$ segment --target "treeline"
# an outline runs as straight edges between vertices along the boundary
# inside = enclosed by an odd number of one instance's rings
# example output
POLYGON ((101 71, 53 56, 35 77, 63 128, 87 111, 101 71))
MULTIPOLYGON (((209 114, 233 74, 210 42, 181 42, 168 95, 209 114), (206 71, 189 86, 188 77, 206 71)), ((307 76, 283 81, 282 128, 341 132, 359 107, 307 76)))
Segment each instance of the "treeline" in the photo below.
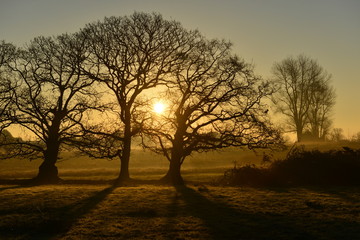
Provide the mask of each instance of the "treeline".
POLYGON ((7 138, 3 143, 2 158, 23 157, 44 159, 34 182, 45 183, 60 181, 56 164, 60 152, 67 149, 98 158, 120 158, 120 172, 118 181, 130 180, 129 167, 132 139, 141 136, 143 147, 165 156, 169 161, 169 170, 162 180, 176 184, 183 184, 180 170, 185 158, 195 152, 202 152, 230 147, 265 148, 281 148, 284 143, 280 129, 271 123, 267 99, 272 99, 277 110, 289 119, 286 130, 296 131, 299 142, 307 132, 318 139, 324 139, 329 132, 331 124, 331 111, 334 104, 335 91, 330 85, 330 75, 315 61, 307 57, 289 58, 273 66, 274 79, 265 80, 255 74, 252 66, 231 52, 231 43, 223 40, 207 39, 198 31, 184 29, 179 22, 164 20, 160 14, 135 13, 124 17, 107 17, 103 20, 88 24, 74 34, 63 34, 52 37, 36 37, 22 48, 0 41, 0 128, 4 129, 13 126, 29 131, 30 140, 7 138), (158 101, 164 102, 167 107, 163 113, 155 113, 151 107, 158 101))
POLYGON ((160 14, 135 13, 131 16, 119 17, 108 17, 101 21, 88 24, 78 32, 73 34, 64 34, 53 37, 37 37, 21 49, 9 43, 1 42, 1 127, 16 126, 31 132, 31 139, 24 141, 7 141, 2 143, 7 151, 2 156, 7 158, 23 156, 27 158, 41 157, 44 159, 34 180, 40 183, 55 182, 59 180, 56 164, 60 151, 70 148, 97 158, 119 158, 121 163, 119 181, 129 180, 129 165, 132 137, 141 136, 143 147, 164 155, 169 161, 169 171, 163 180, 176 184, 183 184, 180 168, 186 157, 192 153, 230 147, 266 148, 278 146, 281 142, 280 132, 273 127, 265 113, 266 107, 262 100, 273 93, 273 86, 255 75, 251 66, 235 55, 231 53, 231 43, 220 40, 208 40, 197 31, 185 30, 179 22, 164 20, 160 14), (163 114, 155 114, 151 108, 156 99, 165 101, 168 107, 163 114))

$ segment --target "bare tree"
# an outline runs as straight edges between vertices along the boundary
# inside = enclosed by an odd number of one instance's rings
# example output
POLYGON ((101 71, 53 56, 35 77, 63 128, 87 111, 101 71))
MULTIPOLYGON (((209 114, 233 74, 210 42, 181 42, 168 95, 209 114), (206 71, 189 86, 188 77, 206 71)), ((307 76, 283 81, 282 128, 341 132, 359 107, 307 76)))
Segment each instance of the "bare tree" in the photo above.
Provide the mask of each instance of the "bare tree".
POLYGON ((278 87, 277 91, 273 98, 277 111, 285 115, 290 131, 296 132, 298 141, 302 141, 302 136, 305 128, 310 124, 311 131, 319 138, 320 132, 325 133, 325 130, 328 130, 330 122, 329 115, 334 104, 334 90, 328 86, 330 78, 329 74, 315 61, 303 55, 300 55, 296 58, 289 57, 278 63, 274 63, 273 70, 274 79, 278 87))
POLYGON ((177 69, 173 71, 166 84, 167 88, 162 99, 168 104, 168 110, 162 115, 155 116, 149 126, 144 130, 145 136, 144 145, 152 151, 163 154, 170 162, 169 170, 163 180, 175 184, 183 184, 181 173, 181 166, 185 159, 194 152, 201 152, 233 147, 264 148, 276 145, 282 141, 278 131, 271 127, 266 115, 266 106, 262 103, 262 99, 271 94, 272 90, 268 83, 255 76, 250 66, 230 54, 231 43, 215 40, 209 41, 198 35, 189 44, 187 53, 183 54, 177 69))
POLYGON ((16 73, 19 83, 13 92, 14 96, 13 100, 14 110, 13 117, 14 124, 27 130, 30 134, 31 140, 11 143, 14 145, 13 152, 5 157, 36 154, 36 156, 43 156, 43 160, 35 180, 41 183, 57 182, 59 179, 56 164, 61 150, 71 139, 80 137, 82 132, 81 122, 86 119, 85 112, 97 107, 97 96, 91 88, 94 81, 83 76, 80 67, 86 56, 85 43, 72 35, 65 34, 60 36, 51 38, 40 37, 36 38, 23 50, 19 51, 19 55, 11 64, 12 71, 16 73))
POLYGON ((329 82, 330 80, 330 76, 327 78, 320 79, 312 84, 311 94, 310 97, 311 103, 308 112, 307 116, 308 122, 308 127, 313 139, 318 140, 324 140, 329 133, 331 126, 332 122, 330 117, 335 103, 335 90, 331 87, 329 82))
POLYGON ((113 17, 105 18, 103 22, 98 22, 87 25, 81 32, 82 36, 88 41, 91 55, 87 60, 83 70, 91 78, 103 83, 112 94, 117 105, 114 110, 117 114, 118 124, 110 131, 97 134, 99 146, 105 146, 97 149, 91 142, 97 135, 89 135, 89 146, 95 147, 87 150, 100 150, 96 156, 109 154, 111 156, 118 155, 121 163, 119 181, 129 180, 129 165, 132 137, 139 133, 142 127, 141 120, 145 115, 140 110, 146 102, 143 97, 144 92, 157 86, 173 69, 177 63, 177 59, 181 56, 182 47, 195 32, 185 31, 178 22, 165 20, 158 14, 135 13, 128 17, 113 17), (105 136, 110 137, 114 136, 120 143, 110 145, 116 149, 110 151, 106 150, 108 142, 104 140, 105 136))
POLYGON ((329 136, 331 141, 336 142, 341 142, 345 137, 343 133, 343 129, 341 128, 333 128, 335 129, 331 129, 333 130, 331 131, 329 136))
POLYGON ((352 140, 353 142, 360 143, 360 132, 357 132, 357 133, 353 135, 352 140))
POLYGON ((11 122, 10 114, 9 113, 11 110, 11 100, 13 96, 12 91, 16 85, 16 81, 13 77, 8 65, 16 56, 16 47, 12 44, 1 41, 0 44, 0 133, 5 128, 9 126, 11 122))

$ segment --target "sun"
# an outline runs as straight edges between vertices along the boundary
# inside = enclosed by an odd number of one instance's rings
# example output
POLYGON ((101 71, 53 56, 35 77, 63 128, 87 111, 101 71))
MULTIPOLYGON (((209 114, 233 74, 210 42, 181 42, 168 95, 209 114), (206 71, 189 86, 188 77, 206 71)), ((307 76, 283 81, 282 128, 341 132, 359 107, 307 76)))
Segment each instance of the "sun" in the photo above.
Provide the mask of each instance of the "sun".
POLYGON ((162 114, 164 111, 166 107, 166 105, 164 103, 160 102, 156 102, 153 106, 153 111, 158 114, 162 114))

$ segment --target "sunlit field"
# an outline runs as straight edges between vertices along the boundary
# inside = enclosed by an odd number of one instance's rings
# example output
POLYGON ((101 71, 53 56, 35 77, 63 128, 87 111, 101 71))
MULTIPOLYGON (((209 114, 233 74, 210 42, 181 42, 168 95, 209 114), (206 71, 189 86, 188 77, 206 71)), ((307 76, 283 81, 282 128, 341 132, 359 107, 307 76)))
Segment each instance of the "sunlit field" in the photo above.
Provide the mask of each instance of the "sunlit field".
MULTIPOLYGON (((244 165, 249 164, 261 164, 262 158, 262 151, 257 154, 247 150, 225 150, 216 152, 196 154, 186 159, 182 167, 182 173, 185 180, 192 181, 206 181, 213 180, 220 176, 222 176, 225 170, 234 166, 234 164, 244 165)), ((57 164, 59 171, 59 176, 65 180, 110 180, 117 177, 120 163, 118 157, 111 160, 105 159, 95 159, 70 153, 65 153, 61 158, 57 164)), ((133 149, 130 164, 130 173, 133 178, 145 180, 159 180, 166 172, 170 163, 165 158, 156 154, 140 149, 133 149)), ((23 159, 13 159, 0 161, 0 179, 20 179, 35 177, 42 160, 35 160, 31 162, 23 159)))
POLYGON ((0 1, 0 118, 0 240, 132 240, 136 239, 169 240, 360 240, 360 114, 358 110, 360 82, 357 71, 360 52, 360 0, 330 1, 312 1, 310 5, 300 1, 109 1, 45 1, 0 1))
POLYGON ((128 186, 113 187, 107 184, 70 184, 27 187, 23 186, 5 185, 0 186, 1 195, 0 208, 0 239, 360 239, 360 194, 358 188, 334 188, 328 189, 306 188, 273 189, 245 188, 193 185, 178 188, 144 183, 138 183, 128 186))
POLYGON ((257 187, 234 187, 218 185, 217 179, 222 176, 225 170, 233 167, 235 163, 240 166, 249 164, 262 165, 262 154, 256 155, 249 151, 228 151, 195 155, 185 161, 182 172, 187 185, 183 187, 174 187, 157 182, 166 172, 168 165, 167 161, 157 155, 137 149, 133 152, 130 170, 134 181, 123 185, 115 186, 112 181, 118 175, 119 160, 90 159, 66 153, 58 164, 60 177, 65 181, 56 185, 30 186, 22 184, 21 180, 35 176, 40 161, 29 162, 24 160, 0 161, 0 239, 360 239, 360 187, 257 187))

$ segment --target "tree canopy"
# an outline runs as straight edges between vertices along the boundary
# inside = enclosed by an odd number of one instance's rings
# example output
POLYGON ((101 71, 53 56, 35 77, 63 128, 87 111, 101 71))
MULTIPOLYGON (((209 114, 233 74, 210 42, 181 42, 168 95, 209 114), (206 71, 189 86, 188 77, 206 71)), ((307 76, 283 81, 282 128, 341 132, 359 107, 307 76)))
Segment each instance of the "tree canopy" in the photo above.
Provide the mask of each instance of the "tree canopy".
POLYGON ((71 139, 81 136, 82 130, 80 126, 86 118, 85 112, 97 107, 97 95, 91 90, 95 81, 85 77, 82 73, 80 66, 85 57, 85 44, 73 35, 64 34, 59 36, 50 38, 41 37, 35 38, 26 48, 18 50, 17 55, 9 65, 14 74, 14 80, 19 84, 11 90, 13 110, 11 118, 13 124, 28 130, 31 134, 33 140, 10 143, 14 145, 13 152, 7 153, 7 157, 22 155, 38 157, 42 155, 44 160, 39 169, 38 181, 50 182, 58 180, 56 164, 61 147, 65 144, 69 144, 71 139))
POLYGON ((89 57, 84 61, 83 71, 88 77, 103 84, 108 90, 114 103, 113 110, 117 124, 107 130, 101 125, 102 132, 95 130, 91 133, 97 132, 97 138, 93 134, 89 135, 88 144, 82 146, 82 150, 98 157, 119 155, 121 163, 119 180, 129 179, 129 163, 132 137, 139 133, 145 116, 143 110, 148 101, 144 96, 145 92, 158 86, 168 79, 169 74, 173 72, 181 57, 187 49, 184 47, 197 31, 186 31, 178 22, 165 20, 158 14, 134 13, 133 15, 124 17, 108 17, 101 21, 89 24, 81 30, 79 36, 83 37, 89 47, 89 57), (97 146, 90 143, 95 141, 97 146))
POLYGON ((5 41, 1 41, 0 44, 0 132, 5 128, 9 126, 11 122, 10 111, 11 113, 11 101, 13 97, 13 89, 17 86, 17 82, 12 76, 12 72, 9 67, 10 62, 15 58, 17 49, 13 44, 7 43, 5 41))
POLYGON ((253 73, 251 66, 231 54, 231 44, 225 41, 213 40, 207 40, 199 34, 188 45, 189 51, 181 56, 180 62, 165 83, 166 87, 163 96, 169 108, 164 115, 153 118, 150 124, 145 130, 145 135, 149 137, 144 143, 146 147, 156 152, 161 153, 170 161, 170 169, 164 180, 177 184, 181 184, 182 180, 179 168, 187 156, 194 152, 200 152, 232 147, 264 148, 274 146, 281 143, 280 133, 274 129, 270 123, 266 113, 267 106, 261 101, 266 97, 272 94, 271 86, 253 73))
MULTIPOLYGON (((255 74, 252 66, 232 53, 231 43, 223 40, 208 40, 196 30, 192 31, 184 29, 179 22, 166 20, 159 14, 135 13, 129 16, 119 17, 107 17, 103 20, 88 24, 76 33, 49 37, 37 37, 24 47, 18 49, 2 41, 0 51, 0 78, 8 79, 0 85, 2 118, 3 126, 13 124, 29 131, 33 139, 22 141, 12 141, 13 151, 7 153, 7 157, 18 155, 43 158, 37 178, 40 182, 54 182, 59 180, 56 163, 60 153, 66 146, 74 147, 93 157, 104 158, 119 157, 121 165, 118 180, 122 181, 130 179, 129 168, 132 140, 137 135, 142 136, 143 146, 157 153, 163 154, 170 162, 169 172, 163 179, 176 184, 182 184, 180 168, 186 157, 193 153, 221 149, 229 147, 266 148, 276 147, 282 144, 281 133, 271 124, 268 114, 268 108, 264 100, 274 93, 273 85, 255 74), (155 99, 163 101, 167 106, 164 112, 153 113, 151 105, 155 99)), ((306 123, 319 126, 312 131, 325 132, 325 117, 328 110, 321 107, 331 98, 331 94, 323 98, 314 98, 312 108, 304 103, 306 115, 299 113, 306 123)), ((315 85, 300 85, 305 89, 294 92, 309 98, 309 93, 315 85)), ((317 91, 324 92, 323 87, 327 86, 326 75, 318 83, 317 91)), ((279 76, 286 76, 287 72, 279 65, 279 76)), ((323 75, 315 69, 313 73, 307 73, 310 77, 323 75)))
POLYGON ((302 54, 295 58, 291 57, 287 58, 280 62, 274 64, 273 69, 274 82, 276 83, 278 88, 276 92, 273 96, 273 101, 278 112, 282 113, 287 119, 287 124, 290 131, 296 132, 298 141, 302 141, 303 135, 306 130, 311 133, 314 139, 324 139, 330 130, 331 122, 330 116, 335 102, 335 92, 330 83, 331 76, 314 60, 302 54))

